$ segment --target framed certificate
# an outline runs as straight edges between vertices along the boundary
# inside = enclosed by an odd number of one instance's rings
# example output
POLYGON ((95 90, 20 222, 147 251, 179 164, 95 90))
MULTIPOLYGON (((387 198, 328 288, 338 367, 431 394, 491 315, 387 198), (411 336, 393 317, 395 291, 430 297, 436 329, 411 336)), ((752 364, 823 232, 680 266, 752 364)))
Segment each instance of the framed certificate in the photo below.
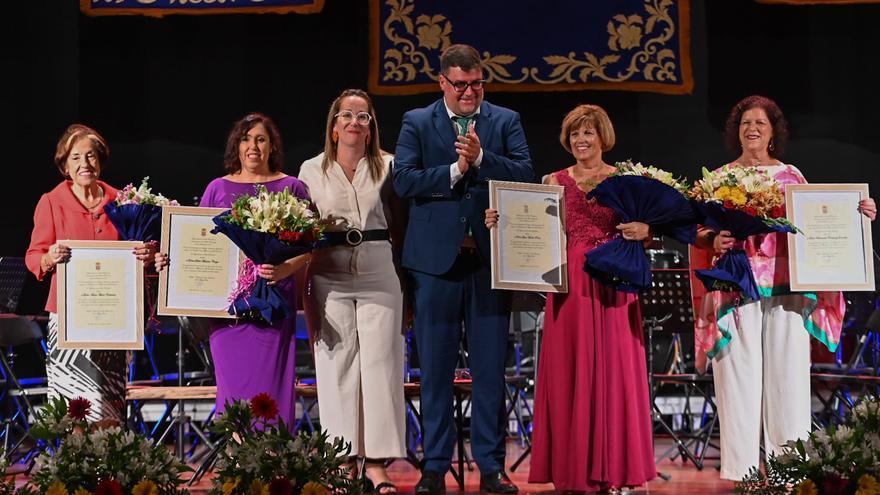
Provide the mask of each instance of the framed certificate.
POLYGON ((230 304, 228 299, 237 284, 240 250, 227 236, 210 233, 215 226, 211 218, 227 210, 222 208, 209 208, 174 206, 164 206, 162 215, 161 251, 170 255, 169 266, 160 273, 158 315, 235 318, 226 311, 230 304))
POLYGON ((497 227, 492 229, 490 238, 492 255, 491 266, 492 288, 547 292, 568 292, 566 238, 564 227, 563 186, 499 181, 489 181, 490 208, 498 210, 499 218, 497 227))
POLYGON ((874 291, 875 287, 872 248, 871 225, 869 219, 857 211, 859 201, 868 197, 868 184, 798 184, 785 186, 787 218, 804 233, 802 234, 788 234, 788 245, 791 291, 821 291, 832 290, 855 291, 874 291))
POLYGON ((133 249, 142 243, 135 241, 89 241, 61 240, 60 243, 70 247, 71 254, 68 262, 57 264, 58 348, 115 349, 143 349, 144 312, 143 263, 134 256, 133 249))

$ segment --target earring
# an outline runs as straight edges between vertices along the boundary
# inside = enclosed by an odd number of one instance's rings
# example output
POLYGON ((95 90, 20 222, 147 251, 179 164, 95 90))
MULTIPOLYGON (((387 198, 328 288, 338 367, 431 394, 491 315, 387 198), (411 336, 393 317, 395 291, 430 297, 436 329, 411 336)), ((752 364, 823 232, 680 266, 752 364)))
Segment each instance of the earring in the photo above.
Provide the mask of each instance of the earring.
POLYGON ((772 138, 771 139, 769 143, 769 150, 772 151, 774 150, 774 144, 772 138))
POLYGON ((338 142, 338 132, 334 130, 332 133, 331 137, 333 142, 336 143, 338 142))

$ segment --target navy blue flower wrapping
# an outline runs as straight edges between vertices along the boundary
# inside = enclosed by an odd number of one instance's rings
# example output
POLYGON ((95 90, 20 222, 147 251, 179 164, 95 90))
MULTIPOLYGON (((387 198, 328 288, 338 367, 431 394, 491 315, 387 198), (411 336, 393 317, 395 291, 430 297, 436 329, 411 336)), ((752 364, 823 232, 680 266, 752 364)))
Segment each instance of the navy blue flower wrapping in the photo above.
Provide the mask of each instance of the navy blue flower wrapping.
MULTIPOLYGON (((780 224, 768 225, 762 218, 752 216, 742 211, 724 207, 721 203, 692 201, 692 204, 702 217, 701 223, 717 232, 724 230, 730 231, 732 237, 743 242, 749 236, 774 232, 787 233, 796 233, 795 227, 780 224)), ((745 251, 741 249, 730 249, 716 261, 713 268, 695 271, 697 276, 703 283, 707 290, 724 290, 732 286, 737 287, 745 299, 756 300, 760 297, 756 281, 745 251)))
MULTIPOLYGON (((214 217, 213 221, 216 226, 211 233, 222 233, 232 240, 255 265, 266 264, 276 265, 289 259, 311 251, 316 246, 315 242, 294 244, 283 241, 272 234, 245 229, 236 225, 226 222, 223 218, 231 212, 227 211, 214 217)), ((258 316, 271 325, 285 318, 292 318, 295 314, 295 310, 283 296, 277 287, 269 285, 267 280, 257 276, 253 288, 238 295, 228 309, 229 314, 258 316)))
POLYGON ((159 205, 131 204, 118 205, 114 202, 109 202, 104 208, 108 218, 117 230, 122 240, 147 242, 152 241, 159 241, 161 232, 161 224, 162 210, 159 205))
MULTIPOLYGON (((696 235, 696 213, 685 196, 674 188, 656 179, 634 175, 618 175, 605 179, 586 195, 588 199, 596 199, 598 203, 615 210, 622 223, 637 221, 648 224, 657 232, 674 237, 684 243, 693 243, 696 235)), ((628 240, 618 236, 586 253, 584 270, 595 278, 624 292, 636 292, 650 288, 651 282, 650 262, 645 253, 643 242, 628 240)))

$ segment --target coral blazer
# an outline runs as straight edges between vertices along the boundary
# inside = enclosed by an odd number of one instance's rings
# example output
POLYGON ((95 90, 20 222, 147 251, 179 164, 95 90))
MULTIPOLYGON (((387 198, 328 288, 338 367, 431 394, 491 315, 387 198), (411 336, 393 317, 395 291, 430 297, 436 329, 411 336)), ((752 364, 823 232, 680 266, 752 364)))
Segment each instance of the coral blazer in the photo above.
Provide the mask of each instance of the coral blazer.
POLYGON ((118 190, 99 180, 98 185, 104 190, 104 198, 99 208, 94 211, 87 210, 74 195, 71 189, 72 181, 66 180, 41 197, 34 212, 34 227, 25 259, 28 269, 41 281, 51 272, 51 282, 49 294, 45 309, 53 313, 57 312, 56 301, 56 279, 54 270, 48 272, 44 270, 40 260, 53 244, 60 240, 118 240, 118 233, 104 211, 104 205, 116 199, 118 190))

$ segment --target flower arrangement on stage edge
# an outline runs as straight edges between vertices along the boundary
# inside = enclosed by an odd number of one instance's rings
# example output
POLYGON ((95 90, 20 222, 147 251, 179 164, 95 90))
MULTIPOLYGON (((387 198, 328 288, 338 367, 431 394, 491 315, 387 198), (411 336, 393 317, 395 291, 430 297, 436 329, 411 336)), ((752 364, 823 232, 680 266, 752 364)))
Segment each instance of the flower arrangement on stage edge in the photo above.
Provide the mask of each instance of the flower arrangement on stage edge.
POLYGON ((237 401, 227 404, 224 412, 211 428, 223 436, 226 446, 219 452, 212 489, 212 495, 328 495, 332 494, 351 495, 362 493, 360 484, 349 477, 346 466, 351 452, 351 445, 336 437, 331 443, 326 432, 292 434, 278 413, 277 403, 269 394, 259 393, 249 401, 237 401))
POLYGON ((737 493, 768 495, 784 494, 813 495, 880 495, 880 413, 880 401, 865 398, 853 409, 851 418, 843 425, 827 427, 811 433, 807 439, 787 442, 780 455, 771 455, 767 461, 763 474, 756 466, 736 486, 737 493))
POLYGON ((291 318, 296 312, 274 286, 256 275, 256 264, 278 264, 296 256, 307 253, 317 246, 323 235, 323 225, 317 215, 310 207, 310 202, 296 197, 287 188, 279 192, 270 192, 262 185, 255 185, 255 195, 242 195, 236 198, 230 210, 214 217, 215 228, 212 233, 223 233, 238 246, 249 260, 242 267, 239 274, 238 286, 230 297, 231 304, 229 314, 258 316, 270 324, 282 318, 291 318))
MULTIPOLYGON (((717 232, 727 229, 736 240, 743 241, 749 236, 774 232, 783 233, 798 233, 798 229, 785 218, 784 197, 782 186, 765 172, 756 167, 742 167, 726 165, 712 172, 702 168, 703 178, 695 183, 690 193, 694 207, 703 218, 702 223, 717 232)), ((697 277, 701 279, 707 290, 739 291, 745 300, 757 300, 760 296, 748 259, 743 249, 734 247, 716 260, 712 269, 696 271, 697 277)))
POLYGON ((87 419, 91 405, 87 399, 77 398, 68 402, 60 397, 51 400, 38 415, 30 433, 37 439, 46 442, 47 447, 37 460, 38 470, 29 481, 38 493, 49 495, 171 495, 181 493, 178 487, 180 473, 192 470, 177 460, 165 446, 154 444, 149 438, 124 430, 113 422, 89 423, 87 419))
MULTIPOLYGON (((685 243, 693 243, 696 232, 696 216, 693 208, 684 194, 688 187, 684 180, 679 181, 671 173, 652 166, 647 166, 627 160, 616 164, 617 170, 587 194, 587 198, 615 211, 621 223, 638 221, 649 225, 655 233, 669 235, 685 243)), ((594 278, 621 291, 636 292, 650 288, 652 280, 649 261, 645 254, 644 242, 628 240, 619 235, 587 252, 585 257, 584 270, 594 278)))

